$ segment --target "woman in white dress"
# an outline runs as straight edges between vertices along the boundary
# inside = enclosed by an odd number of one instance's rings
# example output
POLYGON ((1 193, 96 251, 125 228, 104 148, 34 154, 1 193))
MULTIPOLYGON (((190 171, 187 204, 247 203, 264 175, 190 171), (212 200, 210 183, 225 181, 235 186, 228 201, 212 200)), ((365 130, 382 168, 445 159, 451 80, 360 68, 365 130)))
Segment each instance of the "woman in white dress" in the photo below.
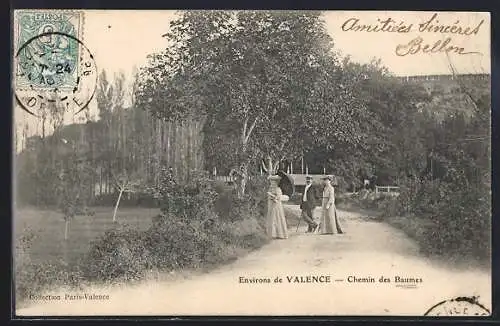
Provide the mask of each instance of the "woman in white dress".
POLYGON ((266 224, 266 232, 269 237, 276 239, 287 239, 288 237, 287 227, 285 215, 282 203, 282 200, 285 199, 280 188, 279 189, 278 183, 281 179, 278 175, 273 175, 268 178, 270 182, 270 187, 267 193, 268 197, 268 206, 266 224))
POLYGON ((322 199, 322 213, 320 223, 320 234, 340 234, 344 233, 338 220, 336 212, 335 199, 335 193, 334 188, 331 183, 333 176, 326 176, 323 178, 325 187, 324 187, 322 199))

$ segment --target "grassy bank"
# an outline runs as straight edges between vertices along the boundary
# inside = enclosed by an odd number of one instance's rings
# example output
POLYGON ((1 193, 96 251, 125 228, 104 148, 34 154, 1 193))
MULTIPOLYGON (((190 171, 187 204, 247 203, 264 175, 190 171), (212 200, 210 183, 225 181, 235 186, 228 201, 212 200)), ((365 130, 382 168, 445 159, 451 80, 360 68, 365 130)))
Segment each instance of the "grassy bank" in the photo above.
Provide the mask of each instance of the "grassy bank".
POLYGON ((138 208, 121 208, 117 214, 117 223, 112 222, 113 207, 92 207, 93 214, 89 216, 78 216, 70 222, 68 235, 68 239, 64 240, 65 224, 62 213, 53 210, 30 207, 17 210, 14 217, 14 236, 18 241, 22 238, 31 237, 31 242, 27 252, 33 261, 40 262, 52 262, 64 259, 69 262, 74 262, 82 255, 89 251, 92 241, 102 236, 108 231, 113 229, 118 225, 128 225, 139 230, 145 230, 152 224, 152 218, 160 213, 160 209, 138 208))
POLYGON ((79 288, 94 284, 131 283, 153 277, 159 277, 162 272, 177 272, 206 271, 232 261, 245 254, 260 247, 268 242, 258 217, 249 217, 235 221, 214 222, 210 225, 194 221, 165 220, 154 222, 157 210, 130 208, 122 209, 117 223, 110 222, 112 207, 106 208, 100 207, 94 216, 77 219, 71 223, 70 238, 64 241, 64 222, 59 213, 48 210, 38 211, 34 209, 20 210, 16 213, 17 225, 15 231, 16 242, 15 267, 16 305, 21 306, 28 304, 26 300, 30 294, 39 294, 59 287, 70 288, 79 288))
POLYGON ((116 223, 112 222, 113 207, 92 207, 90 216, 77 216, 71 220, 68 239, 64 239, 64 220, 61 214, 52 210, 26 209, 18 210, 15 219, 15 236, 16 240, 15 267, 16 304, 24 305, 29 294, 40 294, 55 288, 76 288, 90 285, 127 284, 144 280, 155 275, 209 270, 232 261, 245 254, 260 247, 269 241, 264 230, 265 197, 259 184, 249 184, 247 195, 243 198, 237 197, 233 188, 214 183, 203 176, 197 176, 191 183, 176 186, 176 191, 165 189, 160 200, 160 209, 138 208, 120 208, 116 223))
MULTIPOLYGON (((401 199, 397 197, 381 197, 375 198, 374 194, 364 192, 348 196, 341 196, 337 207, 341 209, 360 212, 375 221, 383 222, 401 230, 418 244, 422 254, 438 261, 451 264, 459 268, 473 266, 490 268, 490 256, 487 247, 489 239, 482 235, 489 231, 479 226, 480 221, 458 215, 453 215, 443 209, 442 214, 423 214, 419 215, 408 213, 401 207, 401 199)), ((464 204, 460 202, 456 204, 464 204)))

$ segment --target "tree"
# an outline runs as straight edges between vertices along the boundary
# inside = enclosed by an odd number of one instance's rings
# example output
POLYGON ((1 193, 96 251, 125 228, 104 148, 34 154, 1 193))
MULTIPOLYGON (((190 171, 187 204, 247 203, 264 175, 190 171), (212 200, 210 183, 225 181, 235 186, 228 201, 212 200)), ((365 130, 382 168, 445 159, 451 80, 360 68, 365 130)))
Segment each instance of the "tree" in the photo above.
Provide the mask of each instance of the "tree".
POLYGON ((70 141, 61 137, 61 140, 64 150, 64 155, 58 161, 59 172, 56 180, 57 188, 56 195, 58 200, 57 205, 63 215, 65 223, 64 239, 67 240, 69 235, 69 228, 70 222, 75 216, 83 214, 87 207, 90 192, 88 188, 90 185, 89 181, 91 177, 92 169, 85 155, 78 151, 77 146, 74 141, 70 141))
POLYGON ((165 35, 173 46, 163 52, 151 56, 149 65, 141 70, 141 80, 137 96, 139 104, 160 118, 173 121, 202 118, 205 122, 204 131, 205 135, 204 146, 208 164, 226 164, 222 167, 239 176, 237 180, 240 195, 244 195, 250 164, 258 168, 263 158, 268 165, 268 171, 272 171, 276 163, 286 158, 295 158, 312 145, 319 142, 328 147, 339 142, 355 143, 360 140, 358 123, 353 120, 358 110, 366 111, 353 95, 350 89, 343 88, 338 82, 344 77, 332 49, 333 43, 326 31, 319 12, 252 12, 190 11, 171 23, 171 31, 165 35))
POLYGON ((96 94, 97 100, 97 104, 99 112, 99 119, 103 121, 110 121, 110 118, 113 106, 112 107, 114 94, 113 90, 113 86, 108 79, 106 71, 102 70, 98 78, 98 85, 96 94))
POLYGON ((113 219, 112 217, 113 222, 116 222, 116 216, 122 195, 125 193, 133 193, 139 191, 144 181, 139 178, 139 177, 127 174, 126 172, 122 172, 122 173, 115 177, 114 178, 114 184, 118 191, 118 197, 116 201, 113 214, 113 219))
POLYGON ((126 93, 125 84, 125 76, 123 72, 120 72, 115 75, 114 81, 113 110, 117 115, 113 115, 114 121, 112 130, 114 134, 114 144, 113 148, 116 154, 117 152, 116 159, 120 161, 118 163, 119 168, 123 173, 126 169, 127 147, 126 139, 127 133, 127 117, 124 106, 124 98, 126 93))
POLYGON ((351 89, 354 96, 370 110, 356 112, 357 118, 352 121, 363 121, 358 128, 361 132, 361 139, 356 147, 345 144, 334 149, 333 159, 329 160, 330 168, 358 183, 370 178, 375 173, 378 177, 379 182, 391 184, 396 183, 400 175, 414 174, 423 169, 422 159, 425 155, 424 145, 420 142, 424 116, 421 107, 431 99, 424 88, 418 84, 405 84, 399 79, 393 76, 380 60, 374 59, 369 64, 359 64, 351 61, 347 56, 343 62, 343 72, 350 77, 345 77, 345 86, 351 89))
POLYGON ((120 72, 114 75, 113 79, 109 80, 106 71, 100 72, 97 93, 98 107, 100 120, 98 126, 95 130, 94 137, 98 139, 97 145, 92 147, 92 151, 98 154, 92 154, 96 163, 99 162, 100 168, 104 172, 105 182, 105 187, 104 192, 109 193, 113 184, 113 174, 124 173, 131 167, 129 166, 134 163, 130 161, 131 151, 138 149, 129 147, 138 140, 133 135, 134 130, 129 125, 133 124, 134 115, 129 115, 129 109, 124 108, 124 101, 127 90, 126 79, 124 73, 120 72))

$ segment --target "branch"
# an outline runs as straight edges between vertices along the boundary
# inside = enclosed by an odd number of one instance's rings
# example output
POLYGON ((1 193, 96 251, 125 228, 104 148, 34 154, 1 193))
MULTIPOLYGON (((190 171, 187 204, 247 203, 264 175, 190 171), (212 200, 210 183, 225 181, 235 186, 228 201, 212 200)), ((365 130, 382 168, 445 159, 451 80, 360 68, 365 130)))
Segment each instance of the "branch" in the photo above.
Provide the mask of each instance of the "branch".
POLYGON ((117 177, 113 172, 111 172, 112 178, 115 185, 120 191, 130 191, 126 189, 129 187, 132 186, 132 181, 131 181, 129 176, 123 174, 117 177), (123 177, 123 179, 120 179, 120 177, 123 177))
POLYGON ((279 149, 279 152, 283 152, 283 151, 285 147, 286 142, 285 139, 284 140, 282 137, 281 142, 279 149))
POLYGON ((263 158, 261 162, 263 170, 263 171, 267 173, 268 173, 268 170, 265 164, 264 160, 263 158))
MULTIPOLYGON (((248 131, 248 133, 245 138, 245 143, 248 142, 249 138, 257 123, 259 119, 259 117, 256 117, 254 121, 250 127, 248 131)), ((245 128, 246 126, 246 121, 245 123, 245 128)), ((247 120, 248 122, 248 119, 247 120)))
POLYGON ((118 186, 119 184, 118 179, 114 172, 112 170, 111 172, 111 176, 114 184, 118 186))
POLYGON ((280 160, 277 160, 273 167, 273 173, 276 173, 277 171, 278 166, 280 162, 280 160))
POLYGON ((138 191, 133 187, 130 186, 132 185, 128 185, 128 186, 123 188, 123 192, 132 193, 134 193, 138 191))
POLYGON ((247 117, 244 122, 243 125, 243 132, 242 137, 243 143, 245 143, 247 139, 247 134, 245 133, 247 133, 248 117, 247 117))

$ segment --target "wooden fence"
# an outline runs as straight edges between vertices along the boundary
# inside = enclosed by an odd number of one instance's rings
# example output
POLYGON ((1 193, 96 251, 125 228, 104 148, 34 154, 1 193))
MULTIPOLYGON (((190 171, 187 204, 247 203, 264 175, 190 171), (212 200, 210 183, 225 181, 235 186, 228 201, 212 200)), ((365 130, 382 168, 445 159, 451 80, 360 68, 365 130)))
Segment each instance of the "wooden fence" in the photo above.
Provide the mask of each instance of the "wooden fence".
POLYGON ((375 189, 375 195, 378 196, 382 194, 385 194, 393 196, 398 196, 399 194, 399 187, 397 186, 376 186, 375 189))
MULTIPOLYGON (((223 182, 230 183, 234 182, 234 177, 222 175, 215 175, 217 176, 212 176, 213 180, 223 182)), ((253 177, 254 176, 249 176, 248 178, 250 181, 253 177)))

